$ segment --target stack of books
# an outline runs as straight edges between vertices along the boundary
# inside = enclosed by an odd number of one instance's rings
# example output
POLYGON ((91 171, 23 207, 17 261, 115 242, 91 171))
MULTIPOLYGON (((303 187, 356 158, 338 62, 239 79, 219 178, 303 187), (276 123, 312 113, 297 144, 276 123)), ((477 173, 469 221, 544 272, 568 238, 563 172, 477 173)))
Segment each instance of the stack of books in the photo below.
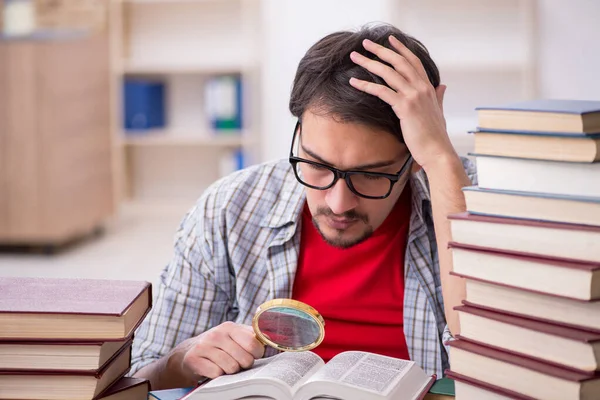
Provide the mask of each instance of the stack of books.
POLYGON ((475 154, 480 186, 464 188, 468 213, 450 216, 454 267, 453 273, 466 279, 466 301, 458 307, 461 329, 456 341, 450 342, 450 370, 447 375, 455 380, 457 399, 538 399, 577 400, 600 399, 600 238, 600 102, 584 101, 535 100, 493 108, 478 108, 479 125, 475 135, 475 154))
POLYGON ((77 279, 14 278, 0 278, 0 399, 47 400, 51 399, 72 400, 98 399, 113 400, 146 400, 150 384, 145 380, 124 377, 130 368, 132 343, 134 331, 150 309, 152 300, 151 286, 148 282, 77 279))

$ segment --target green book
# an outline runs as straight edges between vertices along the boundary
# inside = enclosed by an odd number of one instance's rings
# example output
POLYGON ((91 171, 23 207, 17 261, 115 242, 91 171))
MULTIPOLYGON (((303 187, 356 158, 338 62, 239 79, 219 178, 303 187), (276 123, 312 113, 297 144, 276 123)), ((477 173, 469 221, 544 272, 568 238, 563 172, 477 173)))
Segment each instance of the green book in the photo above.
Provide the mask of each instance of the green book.
POLYGON ((429 391, 430 395, 431 394, 455 397, 455 389, 454 380, 447 378, 441 378, 435 382, 432 386, 429 391))

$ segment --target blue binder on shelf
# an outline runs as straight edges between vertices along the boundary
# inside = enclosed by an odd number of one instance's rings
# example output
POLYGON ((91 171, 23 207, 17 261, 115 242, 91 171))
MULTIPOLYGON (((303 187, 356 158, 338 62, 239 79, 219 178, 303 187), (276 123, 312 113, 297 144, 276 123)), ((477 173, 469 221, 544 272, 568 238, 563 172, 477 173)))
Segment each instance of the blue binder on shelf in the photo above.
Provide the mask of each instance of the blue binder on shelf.
POLYGON ((143 79, 127 79, 124 83, 124 128, 128 131, 143 131, 151 129, 160 129, 165 127, 165 85, 163 82, 143 79))

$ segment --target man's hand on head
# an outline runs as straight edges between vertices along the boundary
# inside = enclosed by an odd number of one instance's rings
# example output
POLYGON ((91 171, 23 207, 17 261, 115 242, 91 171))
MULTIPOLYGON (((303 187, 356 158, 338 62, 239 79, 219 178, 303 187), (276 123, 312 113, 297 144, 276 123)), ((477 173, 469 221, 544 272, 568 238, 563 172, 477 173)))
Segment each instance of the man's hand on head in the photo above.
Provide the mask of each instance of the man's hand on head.
POLYGON ((350 78, 350 84, 359 90, 377 97, 389 104, 399 118, 404 140, 415 161, 428 172, 442 161, 458 158, 446 131, 446 124, 443 113, 443 101, 446 85, 440 85, 436 88, 433 87, 419 58, 414 54, 394 36, 390 36, 389 41, 395 51, 368 40, 363 41, 363 47, 393 67, 367 57, 357 52, 353 52, 349 55, 353 61, 384 80, 390 87, 383 85, 354 78, 350 78))

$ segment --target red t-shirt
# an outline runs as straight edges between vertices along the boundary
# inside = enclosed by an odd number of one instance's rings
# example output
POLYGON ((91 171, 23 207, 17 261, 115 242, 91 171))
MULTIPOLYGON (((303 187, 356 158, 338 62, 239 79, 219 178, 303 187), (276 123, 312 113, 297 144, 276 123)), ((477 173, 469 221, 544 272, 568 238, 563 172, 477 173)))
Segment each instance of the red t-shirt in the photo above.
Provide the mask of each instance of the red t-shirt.
POLYGON ((349 350, 365 351, 405 359, 409 358, 403 327, 404 279, 404 257, 407 241, 411 207, 410 187, 407 187, 382 225, 365 241, 347 249, 336 248, 325 242, 313 224, 310 211, 305 204, 302 216, 301 244, 297 271, 294 283, 292 297, 312 306, 320 312, 325 320, 325 340, 313 351, 327 361, 337 354, 349 350))

